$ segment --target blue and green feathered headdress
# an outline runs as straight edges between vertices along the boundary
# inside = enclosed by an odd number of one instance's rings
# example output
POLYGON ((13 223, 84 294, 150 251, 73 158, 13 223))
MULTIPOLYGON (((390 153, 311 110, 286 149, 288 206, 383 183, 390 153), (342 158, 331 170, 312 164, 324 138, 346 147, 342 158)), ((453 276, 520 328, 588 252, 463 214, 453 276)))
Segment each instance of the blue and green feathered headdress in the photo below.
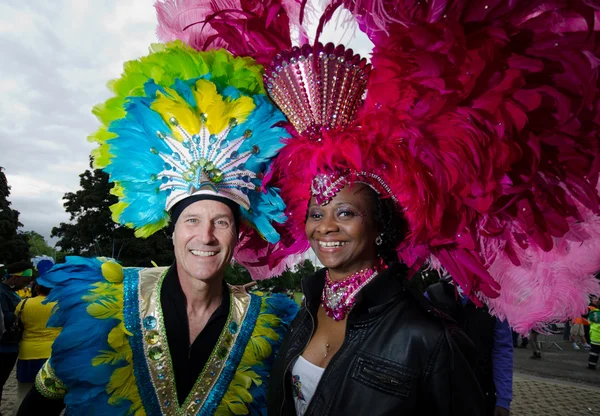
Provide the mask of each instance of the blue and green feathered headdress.
POLYGON ((169 224, 169 210, 178 202, 192 195, 211 194, 230 199, 240 205, 242 218, 272 244, 280 239, 272 224, 285 222, 283 202, 275 189, 262 189, 262 176, 272 159, 283 145, 281 141, 288 136, 285 129, 276 125, 285 120, 283 115, 267 98, 262 81, 263 68, 250 58, 236 58, 224 50, 199 52, 179 42, 153 45, 148 56, 125 64, 122 77, 109 84, 116 96, 94 108, 94 112, 104 125, 90 139, 101 144, 93 153, 96 168, 101 168, 110 175, 110 181, 115 183, 112 193, 118 196, 119 202, 111 207, 114 221, 134 229, 137 237, 146 237, 169 224))

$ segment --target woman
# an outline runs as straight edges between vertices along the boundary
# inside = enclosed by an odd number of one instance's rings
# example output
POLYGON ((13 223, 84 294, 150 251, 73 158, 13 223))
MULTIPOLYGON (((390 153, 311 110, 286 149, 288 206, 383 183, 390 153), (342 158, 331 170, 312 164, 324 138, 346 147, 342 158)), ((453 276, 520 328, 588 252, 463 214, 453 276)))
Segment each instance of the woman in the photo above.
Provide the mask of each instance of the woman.
POLYGON ((18 382, 17 393, 17 400, 13 408, 13 415, 17 414, 20 404, 33 385, 37 374, 51 354, 51 348, 54 341, 60 332, 60 328, 47 327, 47 323, 52 313, 55 302, 44 303, 46 296, 50 293, 50 289, 35 283, 32 291, 36 296, 21 301, 16 309, 20 314, 24 329, 22 339, 19 345, 19 352, 17 364, 17 378, 18 382))
POLYGON ((404 229, 403 220, 393 212, 391 200, 379 198, 373 189, 361 182, 343 187, 327 205, 319 205, 314 197, 310 200, 305 228, 311 247, 326 268, 301 282, 306 300, 284 341, 271 375, 268 399, 270 414, 293 415, 362 414, 380 415, 387 414, 459 414, 463 415, 480 414, 482 396, 468 363, 440 319, 428 311, 424 299, 412 292, 405 283, 406 268, 400 264, 393 248, 401 241, 404 229))

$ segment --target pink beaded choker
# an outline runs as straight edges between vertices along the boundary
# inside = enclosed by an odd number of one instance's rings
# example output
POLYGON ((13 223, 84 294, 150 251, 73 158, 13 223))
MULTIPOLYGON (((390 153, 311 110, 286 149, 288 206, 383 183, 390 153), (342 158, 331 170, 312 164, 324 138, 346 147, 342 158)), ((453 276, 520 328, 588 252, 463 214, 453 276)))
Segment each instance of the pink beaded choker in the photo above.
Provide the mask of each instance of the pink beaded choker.
POLYGON ((347 277, 340 281, 332 281, 329 276, 329 270, 326 271, 325 284, 322 294, 321 303, 327 315, 337 321, 343 320, 354 305, 356 294, 367 284, 378 275, 379 271, 385 267, 376 267, 368 269, 363 269, 347 277))

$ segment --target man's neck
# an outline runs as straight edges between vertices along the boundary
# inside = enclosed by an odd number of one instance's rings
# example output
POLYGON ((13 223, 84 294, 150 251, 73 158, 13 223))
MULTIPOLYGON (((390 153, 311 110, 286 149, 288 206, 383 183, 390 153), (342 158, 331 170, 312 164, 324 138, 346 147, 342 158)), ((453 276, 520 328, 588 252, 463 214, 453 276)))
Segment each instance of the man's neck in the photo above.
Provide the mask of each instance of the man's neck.
POLYGON ((179 282, 187 301, 187 308, 188 313, 201 314, 209 310, 213 311, 221 304, 223 287, 222 278, 214 278, 206 281, 195 279, 187 275, 184 271, 177 267, 179 282))

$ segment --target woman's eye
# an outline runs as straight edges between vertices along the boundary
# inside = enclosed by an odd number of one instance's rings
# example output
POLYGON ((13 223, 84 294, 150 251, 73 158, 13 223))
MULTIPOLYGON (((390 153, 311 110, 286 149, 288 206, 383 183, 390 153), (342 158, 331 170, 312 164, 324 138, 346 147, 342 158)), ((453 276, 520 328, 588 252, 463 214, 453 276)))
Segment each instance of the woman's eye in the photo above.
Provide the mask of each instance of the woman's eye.
POLYGON ((355 215, 353 211, 345 210, 338 213, 339 218, 340 217, 353 217, 355 215))
POLYGON ((318 212, 313 212, 315 213, 309 213, 309 217, 313 219, 319 219, 323 217, 323 215, 322 214, 318 212))

